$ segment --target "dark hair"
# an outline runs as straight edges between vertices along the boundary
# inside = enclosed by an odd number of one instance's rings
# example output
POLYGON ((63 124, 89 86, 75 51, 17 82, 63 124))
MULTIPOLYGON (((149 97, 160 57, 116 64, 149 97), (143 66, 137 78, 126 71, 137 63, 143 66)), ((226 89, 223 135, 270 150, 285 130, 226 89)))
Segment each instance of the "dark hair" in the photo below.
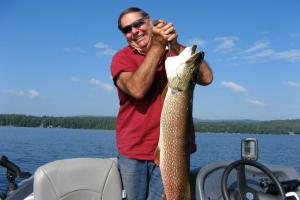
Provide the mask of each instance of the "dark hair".
POLYGON ((123 16, 129 13, 137 12, 141 14, 142 17, 148 17, 149 15, 148 13, 141 9, 136 7, 132 7, 128 8, 121 12, 120 16, 119 14, 118 23, 118 28, 121 32, 122 30, 121 20, 123 16))

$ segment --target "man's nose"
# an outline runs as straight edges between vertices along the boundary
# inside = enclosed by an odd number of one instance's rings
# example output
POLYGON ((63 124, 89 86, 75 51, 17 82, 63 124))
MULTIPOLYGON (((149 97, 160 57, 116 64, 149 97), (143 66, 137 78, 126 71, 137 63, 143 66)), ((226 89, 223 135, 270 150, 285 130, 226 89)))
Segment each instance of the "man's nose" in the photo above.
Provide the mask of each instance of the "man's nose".
POLYGON ((139 29, 134 27, 132 27, 132 32, 131 30, 132 34, 137 34, 139 31, 139 29))

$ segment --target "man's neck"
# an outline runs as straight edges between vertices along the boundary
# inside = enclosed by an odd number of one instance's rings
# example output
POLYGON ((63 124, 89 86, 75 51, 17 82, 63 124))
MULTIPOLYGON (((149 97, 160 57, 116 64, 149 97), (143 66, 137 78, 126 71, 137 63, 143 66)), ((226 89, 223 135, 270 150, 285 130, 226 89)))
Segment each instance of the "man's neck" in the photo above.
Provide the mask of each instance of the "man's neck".
POLYGON ((148 42, 147 46, 143 47, 145 48, 140 48, 133 43, 128 45, 130 46, 135 50, 141 54, 144 55, 146 55, 150 48, 151 44, 151 38, 149 42, 148 42))

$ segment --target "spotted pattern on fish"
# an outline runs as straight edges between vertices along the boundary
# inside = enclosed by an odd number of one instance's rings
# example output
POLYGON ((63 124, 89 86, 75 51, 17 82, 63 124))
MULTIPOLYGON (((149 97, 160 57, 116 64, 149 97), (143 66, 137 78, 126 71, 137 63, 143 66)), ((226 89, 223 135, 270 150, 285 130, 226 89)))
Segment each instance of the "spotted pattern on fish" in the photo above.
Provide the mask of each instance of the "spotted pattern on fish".
POLYGON ((194 55, 195 47, 187 47, 180 55, 170 63, 178 66, 168 66, 171 64, 166 61, 166 67, 168 79, 168 84, 169 88, 165 97, 162 111, 160 125, 159 152, 159 164, 161 171, 165 194, 167 200, 191 200, 191 195, 189 179, 190 157, 190 135, 192 131, 192 109, 194 82, 192 81, 193 77, 198 70, 199 64, 203 58, 203 54, 198 53, 194 55), (171 70, 176 74, 170 75, 167 67, 178 67, 171 70))

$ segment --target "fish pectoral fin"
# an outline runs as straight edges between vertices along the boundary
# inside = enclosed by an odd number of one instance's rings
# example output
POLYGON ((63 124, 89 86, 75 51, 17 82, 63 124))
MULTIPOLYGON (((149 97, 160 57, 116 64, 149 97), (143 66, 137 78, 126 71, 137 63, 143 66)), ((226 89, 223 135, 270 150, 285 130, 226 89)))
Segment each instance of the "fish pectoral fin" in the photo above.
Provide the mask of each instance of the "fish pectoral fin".
POLYGON ((160 164, 160 149, 158 145, 155 151, 155 157, 154 161, 157 166, 161 165, 160 164))

